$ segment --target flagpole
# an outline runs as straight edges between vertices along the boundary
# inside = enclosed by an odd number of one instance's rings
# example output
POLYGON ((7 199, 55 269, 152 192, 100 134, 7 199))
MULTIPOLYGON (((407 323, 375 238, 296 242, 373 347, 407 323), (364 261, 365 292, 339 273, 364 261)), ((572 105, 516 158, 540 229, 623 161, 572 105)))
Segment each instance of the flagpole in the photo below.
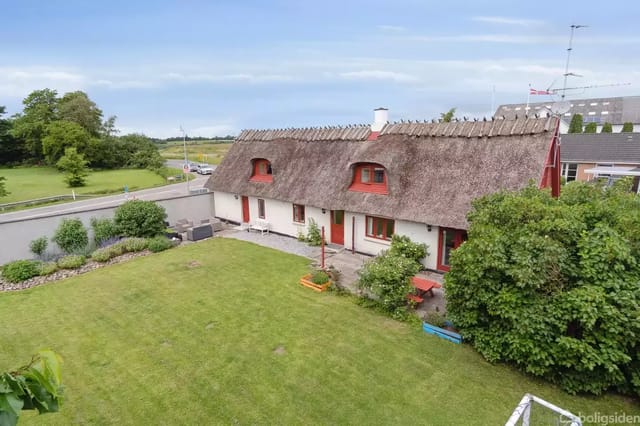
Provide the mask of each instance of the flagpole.
POLYGON ((529 82, 529 89, 527 97, 525 112, 526 115, 529 109, 530 98, 531 92, 531 85, 529 82))

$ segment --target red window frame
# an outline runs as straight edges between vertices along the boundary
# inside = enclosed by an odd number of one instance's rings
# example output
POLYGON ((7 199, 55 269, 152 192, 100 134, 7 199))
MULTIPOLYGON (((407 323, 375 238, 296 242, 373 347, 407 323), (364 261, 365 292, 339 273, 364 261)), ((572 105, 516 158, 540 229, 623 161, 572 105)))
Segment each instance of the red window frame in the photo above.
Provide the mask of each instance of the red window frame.
POLYGON ((450 269, 448 262, 449 256, 451 252, 459 247, 463 242, 467 240, 467 231, 451 228, 447 228, 439 227, 438 245, 437 270, 448 272, 450 269), (450 242, 450 246, 444 247, 447 242, 447 234, 451 235, 450 242))
POLYGON ((386 241, 390 241, 392 236, 395 231, 395 220, 386 218, 371 216, 366 216, 365 225, 365 234, 367 237, 374 238, 380 240, 386 241), (377 234, 375 231, 380 228, 382 230, 382 234, 377 234), (371 223, 371 229, 369 224, 371 223), (381 237, 377 235, 383 235, 381 237))
POLYGON ((257 200, 258 206, 258 217, 261 219, 265 219, 266 217, 265 204, 265 200, 263 199, 259 199, 257 200))
POLYGON ((271 163, 265 159, 253 159, 253 166, 252 175, 249 181, 258 182, 272 182, 273 180, 271 163))
POLYGON ((356 165, 354 168, 354 173, 352 182, 349 188, 350 191, 383 194, 388 194, 387 177, 387 170, 381 165, 373 163, 362 163, 356 165))
POLYGON ((293 222, 304 224, 305 222, 305 205, 293 204, 293 222))

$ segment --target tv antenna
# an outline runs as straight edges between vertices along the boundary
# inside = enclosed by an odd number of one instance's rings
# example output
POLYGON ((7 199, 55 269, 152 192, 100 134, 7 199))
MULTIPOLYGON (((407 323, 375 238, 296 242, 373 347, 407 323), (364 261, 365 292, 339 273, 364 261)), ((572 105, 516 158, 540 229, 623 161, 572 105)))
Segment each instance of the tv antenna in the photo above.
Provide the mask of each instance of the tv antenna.
POLYGON ((572 44, 575 30, 581 28, 585 28, 589 26, 585 25, 579 25, 573 24, 570 26, 571 30, 570 35, 569 46, 567 50, 567 56, 565 68, 564 79, 561 97, 561 101, 564 101, 567 84, 567 78, 569 75, 574 76, 579 76, 569 72, 569 67, 570 57, 572 49, 572 44))

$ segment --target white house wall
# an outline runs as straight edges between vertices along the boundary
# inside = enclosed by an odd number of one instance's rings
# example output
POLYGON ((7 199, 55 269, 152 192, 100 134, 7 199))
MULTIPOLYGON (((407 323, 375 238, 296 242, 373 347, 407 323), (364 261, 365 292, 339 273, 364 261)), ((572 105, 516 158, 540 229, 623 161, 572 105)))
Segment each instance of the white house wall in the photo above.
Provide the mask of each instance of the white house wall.
MULTIPOLYGON (((352 249, 352 226, 354 216, 355 218, 355 231, 354 235, 355 245, 355 250, 362 253, 376 255, 390 247, 390 242, 366 236, 366 216, 362 214, 346 212, 345 215, 345 248, 352 249)), ((425 258, 422 263, 425 268, 436 270, 436 263, 438 243, 438 226, 432 226, 432 230, 429 232, 426 224, 406 221, 395 220, 395 234, 408 236, 413 242, 421 242, 427 244, 430 255, 425 258)))
MULTIPOLYGON (((324 214, 320 208, 305 205, 305 224, 293 223, 293 203, 264 198, 265 202, 265 220, 270 223, 271 230, 278 233, 296 237, 301 230, 306 234, 308 225, 311 219, 315 220, 319 227, 325 226, 325 237, 327 241, 331 241, 330 211, 326 209, 324 214)), ((364 214, 345 212, 344 219, 344 245, 349 251, 355 245, 355 251, 376 256, 381 251, 389 248, 390 242, 365 236, 366 227, 364 214), (352 228, 353 218, 355 218, 354 245, 352 240, 352 228)), ((427 244, 429 254, 422 263, 426 268, 435 270, 437 266, 436 261, 438 249, 438 226, 433 226, 429 232, 426 224, 414 222, 395 220, 395 234, 408 236, 413 242, 422 242, 427 244)), ((240 223, 242 219, 242 208, 240 195, 236 201, 234 194, 215 192, 215 209, 217 217, 240 223)), ((258 197, 249 196, 250 221, 254 222, 258 217, 258 197)))

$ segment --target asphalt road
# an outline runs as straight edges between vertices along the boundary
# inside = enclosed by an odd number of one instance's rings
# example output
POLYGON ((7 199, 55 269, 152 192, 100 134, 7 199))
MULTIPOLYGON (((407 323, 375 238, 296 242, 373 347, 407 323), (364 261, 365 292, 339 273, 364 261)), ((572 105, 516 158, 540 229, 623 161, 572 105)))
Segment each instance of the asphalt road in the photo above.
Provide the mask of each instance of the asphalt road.
MULTIPOLYGON (((88 209, 114 207, 122 204, 125 200, 134 198, 139 200, 154 201, 188 194, 190 190, 202 188, 209 176, 204 176, 196 175, 195 179, 188 182, 178 183, 165 186, 124 193, 85 200, 30 209, 7 213, 0 214, 0 223, 17 220, 29 219, 47 216, 53 213, 60 214, 67 213, 71 213, 88 209)), ((182 162, 178 160, 168 160, 178 162, 178 167, 182 167, 182 162)))

